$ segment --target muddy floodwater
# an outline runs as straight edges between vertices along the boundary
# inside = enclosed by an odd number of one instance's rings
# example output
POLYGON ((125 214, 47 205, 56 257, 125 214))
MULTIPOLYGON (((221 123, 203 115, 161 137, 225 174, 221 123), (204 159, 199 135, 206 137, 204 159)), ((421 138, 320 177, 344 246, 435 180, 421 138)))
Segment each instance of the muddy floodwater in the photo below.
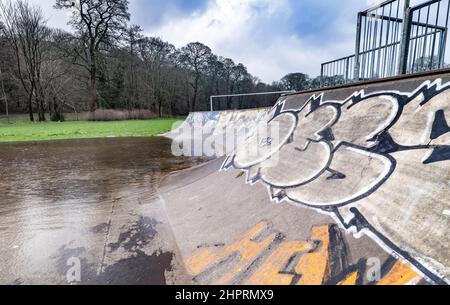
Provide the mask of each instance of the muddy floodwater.
POLYGON ((161 178, 171 172, 199 164, 203 160, 174 157, 171 153, 171 141, 164 138, 155 137, 151 138, 124 138, 0 144, 0 284, 66 284, 70 283, 95 284, 189 284, 189 278, 183 269, 172 233, 165 214, 163 203, 156 194, 161 178))

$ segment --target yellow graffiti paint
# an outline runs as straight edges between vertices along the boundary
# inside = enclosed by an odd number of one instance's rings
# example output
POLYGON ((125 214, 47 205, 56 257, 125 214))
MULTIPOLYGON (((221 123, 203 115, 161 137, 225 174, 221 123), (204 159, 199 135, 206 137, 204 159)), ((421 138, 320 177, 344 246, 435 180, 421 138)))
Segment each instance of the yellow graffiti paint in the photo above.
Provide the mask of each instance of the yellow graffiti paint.
MULTIPOLYGON (((330 259, 334 250, 330 246, 330 225, 312 227, 310 241, 284 241, 275 248, 270 249, 271 253, 263 261, 260 266, 256 267, 243 283, 250 285, 289 285, 298 279, 297 285, 320 285, 325 284, 331 280, 330 259), (297 263, 291 261, 299 256, 297 263), (287 270, 288 264, 291 270, 287 270)), ((230 267, 223 272, 213 284, 231 284, 237 275, 242 275, 258 259, 272 246, 277 236, 277 232, 271 231, 267 222, 261 222, 244 234, 238 241, 223 247, 209 247, 197 250, 191 257, 185 261, 185 265, 190 274, 197 276, 206 271, 214 272, 215 268, 232 256, 238 254, 238 260, 230 267)), ((403 262, 397 261, 384 277, 376 284, 381 285, 396 285, 415 284, 422 279, 422 276, 415 272, 410 266, 403 262)), ((355 285, 360 277, 365 275, 351 269, 337 285, 355 285)))
POLYGON ((423 278, 418 274, 409 266, 407 264, 400 261, 397 261, 391 269, 376 285, 402 285, 415 284, 423 278))
POLYGON ((328 250, 329 246, 329 226, 313 227, 312 230, 311 240, 312 240, 320 243, 313 252, 303 255, 295 268, 295 272, 301 276, 298 285, 321 285, 328 279, 330 274, 329 265, 329 254, 328 250))
POLYGON ((214 249, 206 248, 198 251, 187 260, 185 261, 185 265, 189 273, 196 275, 200 273, 215 262, 217 257, 217 253, 214 249))
POLYGON ((294 257, 297 253, 309 251, 313 249, 313 245, 310 243, 298 241, 294 241, 290 242, 284 242, 268 257, 260 268, 249 278, 245 284, 252 285, 288 285, 292 283, 295 274, 280 273, 292 257, 294 257))
POLYGON ((350 285, 355 285, 358 277, 358 272, 354 272, 349 275, 342 281, 337 284, 338 285, 343 285, 341 286, 350 285))
POLYGON ((259 243, 253 240, 268 229, 268 222, 261 222, 244 234, 241 240, 223 248, 216 249, 218 248, 213 247, 202 249, 192 255, 185 263, 189 272, 192 274, 197 275, 204 271, 215 264, 219 263, 235 253, 239 254, 239 262, 229 270, 222 275, 214 284, 227 284, 237 275, 246 269, 263 251, 267 249, 270 244, 276 239, 276 233, 271 233, 259 243))

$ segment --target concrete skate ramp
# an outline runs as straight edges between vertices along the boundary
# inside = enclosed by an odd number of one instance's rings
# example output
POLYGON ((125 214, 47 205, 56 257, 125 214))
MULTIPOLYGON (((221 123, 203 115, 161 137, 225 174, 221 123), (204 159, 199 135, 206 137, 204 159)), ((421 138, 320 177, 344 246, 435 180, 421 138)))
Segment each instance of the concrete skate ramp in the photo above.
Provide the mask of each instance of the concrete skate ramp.
POLYGON ((337 88, 320 92, 308 92, 282 97, 264 119, 270 128, 276 123, 280 126, 282 145, 267 149, 271 142, 260 142, 250 132, 246 145, 241 145, 225 157, 217 159, 197 168, 178 173, 167 178, 163 184, 161 194, 187 270, 196 283, 257 284, 393 284, 448 283, 450 273, 450 75, 446 72, 396 79, 351 87, 337 88), (263 145, 260 155, 249 154, 247 147, 263 145), (276 159, 275 166, 266 166, 276 159))
POLYGON ((183 128, 189 128, 195 125, 209 128, 215 133, 221 132, 229 126, 247 127, 251 127, 261 120, 263 116, 270 108, 256 108, 258 109, 236 110, 205 112, 191 112, 186 119, 178 128, 164 135, 170 138, 174 138, 178 135, 178 131, 183 128))
POLYGON ((190 113, 186 120, 177 128, 164 135, 174 141, 174 145, 179 146, 184 155, 198 155, 194 150, 194 145, 200 143, 202 150, 207 150, 203 145, 207 145, 211 147, 210 151, 201 151, 205 155, 224 156, 236 149, 238 143, 244 141, 248 132, 255 128, 255 126, 265 118, 268 108, 257 108, 259 109, 238 110, 207 112, 196 112, 190 113), (235 132, 238 136, 235 143, 226 145, 226 139, 225 134, 227 129, 235 132))

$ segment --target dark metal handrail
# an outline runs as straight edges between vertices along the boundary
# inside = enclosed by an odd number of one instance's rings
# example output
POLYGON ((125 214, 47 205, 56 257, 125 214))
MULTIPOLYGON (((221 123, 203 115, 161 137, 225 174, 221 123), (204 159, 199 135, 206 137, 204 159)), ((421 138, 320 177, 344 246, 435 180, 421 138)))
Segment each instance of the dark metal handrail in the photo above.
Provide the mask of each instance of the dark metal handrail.
POLYGON ((450 7, 450 0, 429 0, 415 6, 410 6, 410 0, 387 0, 364 11, 358 13, 357 33, 355 50, 355 54, 324 62, 321 66, 321 79, 336 77, 336 81, 348 83, 360 80, 397 76, 403 74, 435 69, 444 67, 444 60, 447 37, 450 7))

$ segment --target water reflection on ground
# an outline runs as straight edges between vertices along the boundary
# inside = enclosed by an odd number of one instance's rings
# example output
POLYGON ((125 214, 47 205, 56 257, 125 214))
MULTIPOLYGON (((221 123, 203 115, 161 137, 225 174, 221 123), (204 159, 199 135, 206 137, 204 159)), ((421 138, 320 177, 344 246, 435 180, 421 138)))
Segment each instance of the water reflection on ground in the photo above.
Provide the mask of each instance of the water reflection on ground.
POLYGON ((140 284, 189 283, 189 279, 185 274, 179 261, 176 246, 161 203, 156 194, 159 183, 164 175, 199 163, 203 160, 174 157, 170 152, 171 143, 168 139, 156 137, 152 138, 125 138, 78 140, 31 143, 0 143, 0 284, 45 284, 49 283, 67 284, 67 276, 74 266, 73 259, 80 262, 81 284, 140 284))

